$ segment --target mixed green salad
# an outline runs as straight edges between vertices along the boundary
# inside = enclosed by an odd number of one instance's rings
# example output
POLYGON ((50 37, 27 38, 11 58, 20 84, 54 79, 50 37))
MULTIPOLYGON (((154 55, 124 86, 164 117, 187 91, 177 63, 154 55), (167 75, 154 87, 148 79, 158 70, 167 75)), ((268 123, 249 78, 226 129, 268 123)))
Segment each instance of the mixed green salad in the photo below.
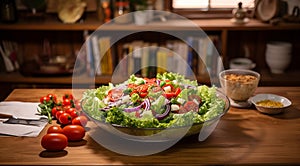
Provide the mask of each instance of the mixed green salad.
POLYGON ((204 122, 218 116, 224 112, 225 101, 217 97, 216 87, 209 87, 205 85, 198 86, 197 81, 192 81, 183 77, 185 76, 175 73, 168 72, 161 74, 157 74, 156 78, 142 78, 131 75, 127 81, 117 85, 110 84, 101 86, 95 89, 89 89, 84 92, 82 100, 82 108, 89 116, 95 119, 106 123, 115 124, 127 127, 144 128, 165 128, 191 125, 191 124, 204 122))

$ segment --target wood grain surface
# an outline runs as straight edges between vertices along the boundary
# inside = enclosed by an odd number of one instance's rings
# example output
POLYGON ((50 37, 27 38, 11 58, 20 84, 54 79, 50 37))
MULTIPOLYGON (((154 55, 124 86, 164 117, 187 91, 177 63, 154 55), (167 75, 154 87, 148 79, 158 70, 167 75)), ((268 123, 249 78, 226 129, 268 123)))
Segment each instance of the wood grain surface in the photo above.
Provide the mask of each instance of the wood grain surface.
MULTIPOLYGON (((285 96, 291 100, 293 104, 284 113, 272 116, 259 113, 255 108, 244 109, 230 108, 229 112, 221 119, 213 133, 204 142, 199 142, 197 135, 184 138, 169 149, 159 153, 147 156, 129 156, 116 153, 108 150, 94 141, 87 133, 83 141, 70 144, 64 151, 58 152, 51 152, 44 151, 40 144, 41 137, 45 134, 48 124, 39 136, 34 138, 2 136, 0 138, 0 165, 93 165, 130 164, 147 165, 151 164, 168 165, 181 165, 185 164, 208 165, 232 165, 239 164, 252 165, 263 164, 268 165, 272 164, 277 165, 281 165, 300 164, 300 87, 259 87, 255 93, 271 93, 285 96)), ((25 101, 38 102, 40 97, 49 93, 55 93, 60 97, 66 92, 71 92, 71 89, 16 89, 7 97, 6 101, 25 101)), ((84 90, 73 90, 75 96, 80 97, 84 90)))

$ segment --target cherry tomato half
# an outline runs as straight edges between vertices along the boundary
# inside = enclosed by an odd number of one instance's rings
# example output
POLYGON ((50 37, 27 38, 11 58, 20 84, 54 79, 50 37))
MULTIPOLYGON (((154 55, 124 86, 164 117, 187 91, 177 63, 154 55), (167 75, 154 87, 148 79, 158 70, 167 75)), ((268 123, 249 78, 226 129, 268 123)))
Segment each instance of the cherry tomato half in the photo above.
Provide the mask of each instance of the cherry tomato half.
POLYGON ((64 134, 58 133, 50 133, 48 134, 47 134, 42 137, 41 144, 43 148, 49 151, 60 151, 66 148, 68 144, 68 140, 66 136, 64 134))
POLYGON ((79 116, 73 119, 72 122, 73 125, 80 125, 84 127, 84 125, 85 127, 88 121, 87 117, 82 115, 80 116, 79 116))
POLYGON ((63 134, 63 130, 60 126, 56 125, 52 125, 54 126, 50 126, 47 131, 48 135, 50 133, 59 133, 63 134))
POLYGON ((63 130, 64 135, 66 135, 69 141, 78 141, 82 140, 82 139, 85 135, 85 131, 83 127, 79 125, 68 125, 64 127, 63 130))

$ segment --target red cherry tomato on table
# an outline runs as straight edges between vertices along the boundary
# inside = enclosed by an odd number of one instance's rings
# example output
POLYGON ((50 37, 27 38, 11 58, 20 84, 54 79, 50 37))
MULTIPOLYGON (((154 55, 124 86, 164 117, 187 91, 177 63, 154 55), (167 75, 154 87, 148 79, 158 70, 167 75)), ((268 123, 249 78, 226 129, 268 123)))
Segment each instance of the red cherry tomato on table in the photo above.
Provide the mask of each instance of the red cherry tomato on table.
POLYGON ((49 151, 60 151, 66 148, 68 144, 68 140, 66 136, 64 134, 58 133, 50 133, 48 134, 47 134, 42 137, 41 144, 43 148, 49 151))
POLYGON ((40 103, 42 103, 46 102, 46 103, 50 102, 50 98, 46 96, 44 96, 40 98, 40 103))
POLYGON ((72 118, 73 119, 77 117, 78 115, 78 114, 75 108, 70 108, 64 111, 69 114, 70 114, 70 115, 72 118))
POLYGON ((71 112, 76 111, 76 110, 77 109, 70 107, 64 110, 65 112, 70 114, 71 112))
POLYGON ((57 111, 55 115, 56 119, 59 119, 60 115, 64 113, 64 111, 62 110, 58 111, 57 111))
POLYGON ((55 102, 56 104, 57 102, 57 96, 54 94, 48 94, 47 97, 51 98, 49 99, 55 102))
POLYGON ((52 116, 56 116, 56 113, 61 110, 61 107, 56 106, 52 108, 51 113, 52 116))
POLYGON ((85 127, 88 121, 87 117, 82 115, 80 116, 79 116, 73 119, 72 122, 73 125, 80 125, 84 127, 84 125, 85 127))
POLYGON ((70 106, 71 104, 71 99, 65 98, 67 99, 63 99, 62 104, 64 106, 70 106))
POLYGON ((85 135, 85 131, 83 127, 79 125, 68 125, 64 127, 63 130, 64 135, 66 135, 69 141, 78 141, 82 140, 85 135))
POLYGON ((65 105, 67 106, 63 106, 62 109, 64 111, 69 110, 67 109, 72 108, 71 105, 65 105))
POLYGON ((56 125, 52 125, 54 126, 50 126, 47 131, 48 135, 50 133, 59 133, 63 134, 63 130, 60 126, 56 125))
POLYGON ((64 113, 60 115, 58 120, 59 120, 60 123, 64 125, 71 124, 72 120, 72 119, 71 115, 65 112, 66 113, 64 113))
POLYGON ((63 98, 63 100, 67 99, 72 100, 74 100, 74 98, 72 94, 71 93, 67 93, 65 94, 64 94, 62 98, 63 98))

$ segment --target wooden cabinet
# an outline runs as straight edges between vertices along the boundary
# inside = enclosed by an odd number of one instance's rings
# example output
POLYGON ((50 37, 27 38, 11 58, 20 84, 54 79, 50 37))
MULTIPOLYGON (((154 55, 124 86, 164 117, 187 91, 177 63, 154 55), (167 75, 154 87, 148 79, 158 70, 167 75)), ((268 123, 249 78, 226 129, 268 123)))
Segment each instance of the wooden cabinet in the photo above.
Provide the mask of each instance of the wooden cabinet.
MULTIPOLYGON (((225 68, 228 68, 230 59, 236 57, 240 57, 244 56, 244 46, 249 47, 250 53, 250 57, 257 65, 256 70, 262 74, 261 85, 299 85, 300 81, 299 75, 300 73, 300 68, 298 64, 300 58, 298 55, 300 51, 300 24, 285 24, 273 25, 262 23, 256 20, 251 20, 248 24, 242 25, 236 25, 231 23, 229 19, 205 19, 201 20, 193 20, 195 24, 204 30, 207 34, 217 34, 221 40, 221 54, 225 68), (292 63, 286 73, 278 75, 270 74, 269 70, 264 59, 266 43, 273 40, 280 41, 287 41, 293 43, 293 58, 292 63)), ((14 24, 0 24, 0 40, 8 40, 18 42, 21 55, 23 60, 38 54, 42 51, 43 44, 43 40, 47 39, 53 44, 55 52, 60 52, 65 55, 74 56, 76 51, 80 50, 85 40, 83 36, 84 31, 94 32, 101 24, 95 17, 89 17, 82 23, 68 24, 64 24, 60 22, 55 18, 48 17, 44 21, 34 22, 20 21, 14 24)), ((34 88, 37 87, 47 87, 64 88, 72 86, 72 75, 64 76, 41 76, 37 77, 31 76, 25 76, 17 72, 2 72, 0 75, 0 81, 1 85, 13 88, 24 87, 34 88)), ((153 22, 145 25, 139 26, 132 24, 123 25, 111 24, 101 30, 113 32, 124 31, 147 30, 151 29, 151 31, 160 30, 189 31, 194 29, 183 22, 176 20, 170 20, 166 22, 153 22)), ((110 76, 97 76, 95 79, 95 85, 105 84, 110 81, 110 76)), ((208 78, 198 77, 198 81, 202 83, 209 83, 208 78)), ((89 79, 87 75, 82 75, 79 80, 89 79)))

